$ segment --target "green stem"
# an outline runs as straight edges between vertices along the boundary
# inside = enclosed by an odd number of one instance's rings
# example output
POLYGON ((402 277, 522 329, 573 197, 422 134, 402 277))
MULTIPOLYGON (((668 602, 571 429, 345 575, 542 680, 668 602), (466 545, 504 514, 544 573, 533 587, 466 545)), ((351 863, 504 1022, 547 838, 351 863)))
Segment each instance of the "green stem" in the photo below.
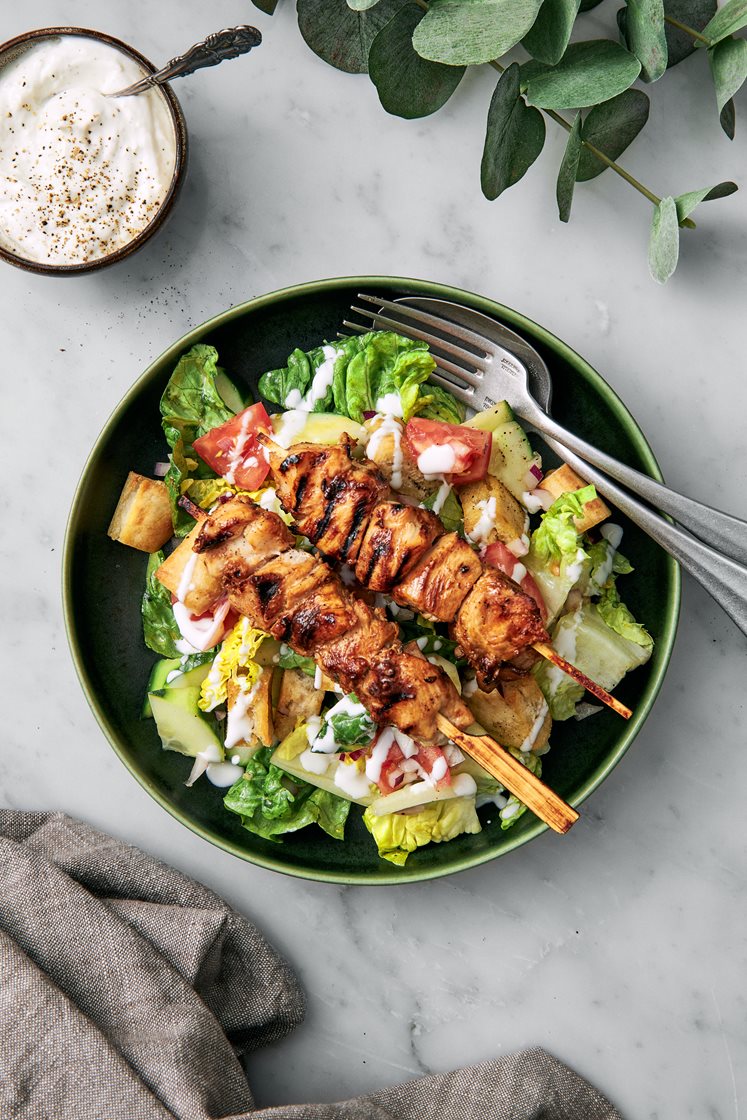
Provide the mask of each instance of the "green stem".
MULTIPOLYGON (((633 187, 655 206, 662 200, 637 180, 620 165, 610 158, 602 151, 582 138, 582 145, 593 155, 633 187)), ((559 114, 553 110, 543 109, 544 113, 570 133, 572 125, 559 114)), ((502 74, 506 68, 495 58, 488 64, 502 74)), ((666 17, 671 22, 706 42, 704 38, 693 30, 677 23, 678 22, 666 17)), ((429 4, 424 0, 413 0, 424 11, 429 11, 429 4)), ((690 228, 696 228, 695 223, 689 218, 683 221, 680 225, 690 228)))
POLYGON ((673 17, 666 15, 664 17, 665 21, 674 27, 689 35, 694 39, 709 47, 713 45, 712 41, 696 30, 685 24, 673 17))

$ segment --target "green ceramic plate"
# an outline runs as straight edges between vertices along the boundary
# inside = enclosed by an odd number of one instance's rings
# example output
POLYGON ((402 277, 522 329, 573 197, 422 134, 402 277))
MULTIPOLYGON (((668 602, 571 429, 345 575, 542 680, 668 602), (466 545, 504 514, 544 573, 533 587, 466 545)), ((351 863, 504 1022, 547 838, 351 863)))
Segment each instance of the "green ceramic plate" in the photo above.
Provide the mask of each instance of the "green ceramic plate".
MULTIPOLYGON (((260 373, 283 364, 293 347, 309 348, 334 336, 358 290, 391 298, 409 293, 454 300, 502 320, 528 338, 545 357, 553 378, 554 415, 570 429, 629 464, 660 479, 657 463, 638 425, 603 379, 563 342, 513 310, 482 297, 432 283, 399 278, 355 277, 314 282, 279 291, 230 309, 179 339, 144 372, 113 413, 87 461, 72 507, 65 541, 63 594, 68 635, 78 674, 92 710, 119 757, 142 785, 166 810, 195 832, 233 854, 265 867, 310 879, 365 884, 403 883, 449 874, 501 856, 539 835, 546 827, 528 812, 507 832, 496 822, 484 825, 483 833, 424 848, 410 856, 403 870, 381 861, 355 807, 350 816, 345 843, 335 842, 313 826, 273 844, 243 830, 237 817, 223 809, 221 792, 205 781, 186 789, 189 760, 161 748, 153 722, 139 717, 153 655, 142 643, 139 606, 147 557, 111 541, 105 533, 128 470, 151 474, 155 462, 165 458, 158 399, 179 356, 196 341, 216 345, 223 367, 253 388, 260 373)), ((632 525, 625 524, 625 551, 637 570, 625 582, 625 599, 655 637, 656 651, 649 664, 626 679, 616 692, 636 713, 627 724, 607 710, 587 720, 556 725, 551 753, 543 761, 545 781, 576 807, 599 785, 633 741, 656 698, 672 651, 679 608, 680 585, 677 564, 632 525)))

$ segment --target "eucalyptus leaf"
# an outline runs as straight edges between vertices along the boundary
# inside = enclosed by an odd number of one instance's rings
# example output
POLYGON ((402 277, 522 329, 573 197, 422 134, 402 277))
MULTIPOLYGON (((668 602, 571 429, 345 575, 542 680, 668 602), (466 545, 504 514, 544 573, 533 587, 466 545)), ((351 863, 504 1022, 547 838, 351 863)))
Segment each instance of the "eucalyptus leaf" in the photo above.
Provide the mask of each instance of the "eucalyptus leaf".
POLYGON ((679 228, 676 201, 670 196, 663 198, 655 208, 652 223, 648 255, 650 272, 653 279, 662 284, 668 280, 676 268, 679 251, 679 228))
POLYGON ((355 11, 365 11, 375 6, 380 0, 347 0, 348 6, 355 11))
POLYGON ((552 68, 533 60, 523 65, 521 69, 522 84, 526 90, 527 105, 547 109, 580 108, 601 103, 615 97, 630 86, 640 72, 640 61, 618 44, 608 39, 571 43, 560 62, 552 68))
POLYGON ((747 40, 742 38, 729 38, 721 41, 707 51, 715 88, 719 114, 747 79, 747 40))
POLYGON ((277 6, 278 0, 252 0, 252 2, 256 8, 268 15, 273 15, 277 6))
POLYGON ((523 40, 522 44, 532 57, 542 62, 553 65, 560 61, 568 45, 571 33, 579 8, 579 0, 544 0, 538 16, 533 26, 523 40))
POLYGON ((719 9, 702 31, 703 36, 710 41, 712 45, 726 38, 747 25, 747 0, 729 0, 726 4, 719 9))
POLYGON ((323 60, 339 70, 350 73, 366 73, 368 69, 368 57, 371 44, 381 29, 408 0, 381 0, 369 11, 353 11, 344 0, 297 0, 297 10, 299 29, 308 46, 323 60))
POLYGON ((416 51, 425 59, 450 65, 469 65, 485 63, 501 56, 522 40, 535 22, 542 0, 431 0, 428 12, 414 33, 413 44, 416 51))
POLYGON ((724 106, 720 114, 720 123, 723 130, 731 141, 735 135, 735 108, 733 100, 729 100, 724 106))
POLYGON ((556 187, 556 195, 560 221, 565 222, 569 221, 580 155, 582 150, 581 127, 581 115, 579 111, 573 122, 559 171, 556 187))
POLYGON ((641 79, 647 82, 657 81, 667 70, 667 44, 665 29, 663 0, 627 0, 626 39, 628 47, 641 63, 641 79))
MULTIPOLYGON (((716 0, 664 0, 664 14, 697 31, 702 31, 718 9, 716 0)), ((683 31, 667 22, 665 28, 668 50, 668 68, 673 67, 696 50, 696 40, 687 32, 683 31)))
POLYGON ((520 70, 518 64, 514 63, 507 68, 498 81, 490 103, 481 169, 481 185, 485 197, 492 200, 520 180, 541 152, 545 138, 545 121, 539 110, 527 107, 520 93, 520 70))
MULTIPOLYGON (((591 109, 584 120, 581 133, 582 139, 601 151, 611 159, 615 161, 632 142, 647 122, 649 111, 649 99, 645 92, 635 89, 628 89, 616 97, 591 109)), ((585 147, 581 151, 576 177, 577 181, 586 181, 592 179, 607 169, 607 165, 585 147)))
POLYGON ((688 192, 679 196, 674 199, 676 207, 678 220, 680 224, 686 219, 701 202, 719 199, 735 193, 738 189, 737 185, 730 181, 725 181, 711 188, 706 188, 696 191, 688 192))
POLYGON ((424 12, 415 4, 407 4, 384 26, 373 41, 369 54, 369 74, 377 90, 382 106, 387 112, 408 119, 424 117, 440 109, 456 89, 466 68, 448 66, 423 59, 415 51, 412 44, 413 32, 423 18, 424 12))

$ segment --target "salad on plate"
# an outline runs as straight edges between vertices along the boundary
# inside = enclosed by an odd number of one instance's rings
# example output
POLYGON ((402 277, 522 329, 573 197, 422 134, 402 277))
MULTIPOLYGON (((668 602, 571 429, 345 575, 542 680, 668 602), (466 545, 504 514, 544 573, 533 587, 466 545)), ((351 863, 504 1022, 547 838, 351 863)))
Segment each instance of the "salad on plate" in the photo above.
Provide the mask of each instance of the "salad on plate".
POLYGON ((223 804, 252 832, 272 841, 313 824, 341 842, 350 810, 360 812, 381 857, 401 866, 422 845, 477 832, 495 815, 509 829, 526 807, 437 729, 439 712, 466 732, 487 733, 539 776, 555 721, 588 718, 601 709, 585 700, 583 686, 535 653, 532 644, 543 640, 607 690, 649 659, 654 641, 621 599, 617 580, 633 570, 620 550, 622 533, 603 501, 564 464, 547 472, 506 401, 472 417, 448 391, 428 381, 436 364, 426 345, 383 330, 292 353, 283 367, 265 372, 258 382, 262 402, 251 402, 225 372, 212 345, 197 344, 179 359, 160 401, 167 456, 149 478, 130 472, 111 523, 109 536, 149 554, 141 609, 145 644, 157 655, 144 693, 143 718, 153 719, 164 748, 185 755, 185 783, 208 782, 223 790, 223 804))

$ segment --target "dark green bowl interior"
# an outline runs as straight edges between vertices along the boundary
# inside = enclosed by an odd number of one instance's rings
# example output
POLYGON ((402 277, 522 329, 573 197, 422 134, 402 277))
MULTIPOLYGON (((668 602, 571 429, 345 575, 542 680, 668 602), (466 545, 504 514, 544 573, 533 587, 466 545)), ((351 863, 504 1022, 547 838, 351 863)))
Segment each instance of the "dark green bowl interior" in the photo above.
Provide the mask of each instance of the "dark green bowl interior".
MULTIPOLYGON (((175 817, 199 834, 240 857, 269 868, 313 879, 363 883, 405 882, 452 873, 502 855, 539 834, 545 827, 529 812, 505 833, 485 809, 483 833, 424 848, 410 856, 403 870, 380 860, 355 806, 351 814, 344 843, 334 841, 313 826, 284 839, 282 844, 271 843, 243 830, 237 817, 223 809, 221 791, 205 781, 186 789, 190 760, 161 749, 153 721, 139 718, 145 687, 155 656, 143 645, 139 608, 147 557, 108 539, 106 531, 128 470, 152 475, 154 464, 166 456, 159 415, 159 398, 180 353, 199 340, 215 344, 225 370, 254 389, 260 373, 283 364, 293 347, 311 348, 323 339, 333 339, 358 291, 371 291, 388 297, 416 293, 454 300, 500 319, 527 337, 546 359, 553 379, 553 413, 562 424, 631 465, 660 478, 656 461, 636 423, 603 379, 567 346, 535 324, 502 305, 462 291, 420 281, 365 276, 316 282, 260 297, 216 317, 176 342, 141 376, 114 412, 89 457, 73 504, 66 535, 64 565, 64 602, 68 634, 76 667, 93 712, 117 753, 144 788, 175 817)), ((576 806, 603 780, 625 751, 642 724, 658 692, 673 646, 679 605, 679 573, 674 561, 622 517, 625 530, 624 550, 637 570, 625 580, 624 597, 637 617, 645 623, 657 641, 652 662, 623 681, 616 694, 635 711, 628 724, 607 710, 585 721, 558 724, 552 736, 552 750, 543 761, 545 781, 576 806)))

